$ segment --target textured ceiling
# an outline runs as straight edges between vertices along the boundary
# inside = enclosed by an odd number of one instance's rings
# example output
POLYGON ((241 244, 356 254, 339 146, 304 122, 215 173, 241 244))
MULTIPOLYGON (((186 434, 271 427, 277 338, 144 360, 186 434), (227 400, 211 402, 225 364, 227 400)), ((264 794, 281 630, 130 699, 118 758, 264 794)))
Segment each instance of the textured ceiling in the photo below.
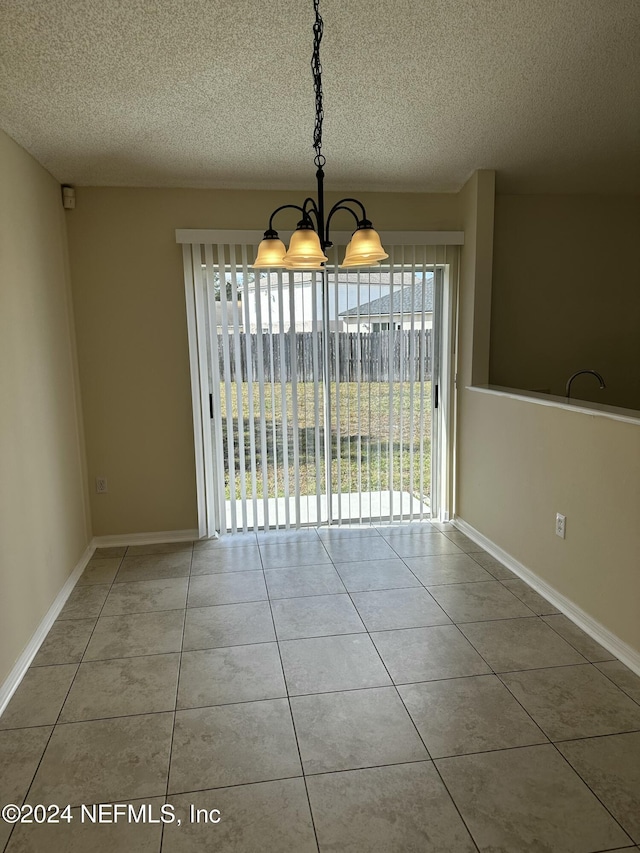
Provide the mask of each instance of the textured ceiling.
MULTIPOLYGON (((640 192, 640 0, 321 0, 326 32, 322 46, 326 116, 324 138, 328 188, 397 191, 455 191, 476 168, 496 168, 502 192, 640 192)), ((27 0, 0 0, 0 126, 63 182, 90 185, 268 188, 312 187, 314 101, 310 69, 312 0, 27 0)))

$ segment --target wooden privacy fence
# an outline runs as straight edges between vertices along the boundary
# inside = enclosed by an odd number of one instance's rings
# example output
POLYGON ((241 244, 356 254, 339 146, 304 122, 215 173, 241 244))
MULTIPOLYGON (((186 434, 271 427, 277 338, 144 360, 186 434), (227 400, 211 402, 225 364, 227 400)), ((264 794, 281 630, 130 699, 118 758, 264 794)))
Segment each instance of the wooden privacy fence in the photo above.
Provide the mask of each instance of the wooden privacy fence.
MULTIPOLYGON (((432 330, 405 330, 364 333, 351 332, 329 333, 330 381, 355 382, 421 381, 430 379, 432 367, 432 330), (339 370, 336 378, 336 363, 339 370)), ((284 332, 284 358, 281 349, 281 342, 279 333, 248 334, 249 342, 246 333, 235 333, 239 339, 240 365, 235 358, 236 347, 229 346, 229 374, 231 381, 246 381, 249 377, 256 382, 261 374, 276 381, 292 382, 294 375, 298 382, 313 382, 315 378, 313 332, 284 332), (262 337, 262 363, 258 365, 258 337, 262 337), (249 365, 247 361, 247 343, 249 343, 249 365)), ((220 376, 225 375, 223 342, 222 335, 217 335, 220 376)), ((317 332, 316 363, 322 368, 323 332, 317 332)))

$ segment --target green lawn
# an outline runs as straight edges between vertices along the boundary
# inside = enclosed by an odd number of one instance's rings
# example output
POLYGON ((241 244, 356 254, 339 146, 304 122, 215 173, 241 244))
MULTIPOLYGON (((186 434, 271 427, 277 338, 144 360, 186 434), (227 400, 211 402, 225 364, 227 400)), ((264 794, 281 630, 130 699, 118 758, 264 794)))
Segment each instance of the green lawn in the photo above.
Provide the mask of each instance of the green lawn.
MULTIPOLYGON (((420 385, 413 385, 413 417, 411 417, 411 384, 407 382, 361 383, 359 402, 357 383, 340 383, 339 399, 336 399, 336 386, 332 383, 330 391, 333 415, 331 435, 333 493, 339 481, 342 492, 390 490, 393 467, 393 490, 410 492, 419 499, 429 495, 431 460, 431 382, 424 382, 423 471, 423 493, 420 495, 420 385), (395 427, 390 438, 389 433, 390 395, 395 427), (335 415, 339 405, 341 432, 338 440, 335 415)), ((267 428, 265 454, 261 444, 261 405, 258 386, 253 385, 252 402, 257 474, 255 497, 264 497, 264 477, 266 473, 267 497, 282 497, 285 493, 285 474, 288 469, 290 495, 294 492, 296 471, 292 422, 293 402, 293 386, 288 382, 284 388, 284 411, 287 417, 288 465, 285 469, 283 430, 283 394, 281 386, 267 387, 263 405, 267 428)), ((325 491, 324 455, 324 432, 321 428, 319 453, 316 457, 315 434, 315 411, 319 408, 321 424, 324 401, 322 388, 310 383, 298 383, 296 387, 298 420, 298 472, 301 494, 315 494, 318 487, 316 465, 317 457, 320 465, 319 491, 325 491)), ((235 467, 234 497, 241 498, 238 389, 242 402, 246 496, 253 497, 250 461, 251 424, 249 418, 249 384, 231 383, 231 409, 235 467)), ((226 459, 227 433, 227 401, 224 387, 222 393, 223 433, 226 459)), ((225 473, 227 499, 232 493, 228 468, 225 473)))

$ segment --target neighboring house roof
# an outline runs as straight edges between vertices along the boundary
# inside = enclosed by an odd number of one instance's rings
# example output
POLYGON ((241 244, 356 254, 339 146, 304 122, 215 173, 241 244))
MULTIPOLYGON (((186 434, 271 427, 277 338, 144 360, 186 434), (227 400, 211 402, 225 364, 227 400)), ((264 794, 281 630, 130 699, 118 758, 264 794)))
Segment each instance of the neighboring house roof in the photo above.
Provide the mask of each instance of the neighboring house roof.
MULTIPOLYGON (((423 312, 423 281, 416 282, 415 287, 404 286, 387 295, 341 312, 339 316, 388 316, 398 314, 407 314, 423 312), (394 302, 391 308, 391 298, 394 302)), ((424 294, 424 312, 433 312, 433 281, 430 277, 426 283, 426 290, 424 294)))

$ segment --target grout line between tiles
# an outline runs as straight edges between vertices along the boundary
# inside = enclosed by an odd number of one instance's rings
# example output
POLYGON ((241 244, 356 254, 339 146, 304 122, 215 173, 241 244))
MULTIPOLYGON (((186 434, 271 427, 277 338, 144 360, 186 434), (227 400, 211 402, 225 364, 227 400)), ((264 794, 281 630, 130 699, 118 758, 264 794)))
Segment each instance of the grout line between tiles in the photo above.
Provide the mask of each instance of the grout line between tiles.
POLYGON ((605 810, 630 840, 633 842, 630 835, 622 824, 586 780, 578 770, 571 763, 563 753, 558 748, 555 742, 551 741, 552 745, 556 751, 561 757, 566 764, 576 775, 599 802, 605 810))
MULTIPOLYGON (((640 706, 640 699, 637 699, 633 696, 624 688, 615 682, 607 673, 602 671, 597 665, 599 663, 603 663, 612 662, 609 660, 605 661, 590 661, 601 674, 605 676, 609 681, 626 695, 633 701, 640 706)), ((618 663, 617 659, 613 659, 618 663)))
MULTIPOLYGON (((495 673, 484 673, 479 675, 461 676, 417 682, 395 682, 363 687, 345 688, 338 690, 328 690, 311 693, 296 693, 283 695, 265 696, 258 699, 240 700, 229 702, 212 703, 201 705, 187 705, 183 707, 167 708, 155 711, 142 711, 126 714, 124 713, 101 717, 88 717, 71 720, 61 720, 54 724, 14 727, 0 730, 4 732, 29 730, 34 728, 59 727, 110 720, 159 715, 170 713, 211 708, 225 707, 233 705, 245 705, 280 699, 294 699, 345 693, 352 693, 382 689, 424 685, 445 681, 496 677, 495 673)), ((640 733, 640 728, 635 728, 620 730, 594 735, 582 735, 574 737, 565 737, 558 739, 552 739, 538 727, 546 739, 545 743, 560 743, 595 739, 609 737, 614 737, 618 735, 640 733)), ((448 755, 436 756, 438 759, 470 754, 475 754, 475 752, 465 752, 448 755)), ((517 747, 501 747, 496 749, 477 750, 478 753, 493 752, 517 747)))
MULTIPOLYGON (((592 788, 587 782, 568 761, 561 751, 558 748, 555 741, 551 739, 537 722, 532 715, 506 683, 500 679, 503 684, 536 726, 547 736, 551 745, 569 767, 583 783, 605 810, 628 837, 630 837, 624 828, 592 788)), ((583 666, 587 665, 595 668, 594 664, 588 662, 585 664, 577 664, 576 666, 583 666)), ((576 738, 570 740, 578 740, 584 738, 576 738)), ((610 733, 614 735, 619 733, 610 733)), ((558 743, 563 741, 557 741, 558 743)))
MULTIPOLYGON (((289 689, 278 636, 273 610, 270 599, 268 599, 269 608, 273 625, 274 634, 276 638, 276 642, 285 689, 287 694, 286 699, 297 749, 301 772, 304 784, 312 827, 313 829, 316 846, 319 853, 320 849, 316 825, 309 794, 300 747, 299 740, 292 708, 289 695, 289 689)), ((265 570, 263 566, 263 576, 265 570)), ((265 586, 266 584, 266 575, 265 577, 265 586)))
MULTIPOLYGON (((186 626, 186 621, 187 607, 185 606, 182 628, 182 633, 180 645, 178 671, 177 675, 173 715, 173 721, 169 746, 167 766, 167 771, 165 795, 165 803, 169 793, 169 784, 175 732, 177 710, 180 682, 182 667, 182 659, 186 626)), ((192 552, 187 585, 187 593, 185 601, 185 605, 188 601, 189 590, 191 577, 190 578, 193 561, 193 548, 192 552)), ((165 824, 163 823, 161 829, 160 850, 161 852, 164 841, 164 832, 165 824)))
POLYGON ((166 799, 170 800, 174 797, 182 796, 210 791, 223 790, 248 787, 246 786, 256 785, 274 782, 278 782, 295 779, 303 779, 302 773, 297 775, 288 776, 251 781, 222 785, 218 785, 206 788, 198 788, 171 792, 166 799))
POLYGON ((596 740, 602 738, 616 737, 620 735, 640 733, 640 728, 635 729, 630 729, 604 733, 595 735, 590 735, 564 738, 548 739, 554 744, 569 743, 577 741, 590 740, 596 740))
MULTIPOLYGON (((58 726, 61 715, 67 700, 75 682, 80 666, 97 625, 102 611, 106 603, 107 598, 115 580, 115 575, 113 580, 109 586, 109 591, 106 595, 95 623, 92 629, 80 662, 81 663, 75 664, 76 670, 61 705, 55 722, 52 726, 51 731, 31 779, 25 793, 23 802, 26 802, 34 782, 57 726, 58 726)), ((10 843, 13 832, 15 828, 15 823, 9 834, 4 850, 6 851, 10 843)), ((120 568, 124 556, 119 558, 120 562, 116 575, 120 568)), ((94 618, 92 617, 79 617, 82 618, 94 618)))
MULTIPOLYGON (((458 806, 447 787, 430 755, 428 748, 412 716, 409 711, 387 666, 368 629, 367 634, 372 645, 390 680, 394 690, 412 725, 420 741, 424 746, 427 756, 439 777, 452 803, 468 833, 469 837, 479 853, 479 849, 466 822, 463 817, 458 806)), ((351 598, 353 607, 357 610, 358 609, 351 598)))
MULTIPOLYGON (((545 623, 552 630, 580 654, 591 663, 601 663, 606 661, 590 661, 577 647, 575 643, 568 639, 562 634, 552 625, 548 623, 544 617, 561 615, 559 616, 565 616, 561 613, 554 613, 552 614, 544 614, 540 617, 545 623)), ((585 638, 591 642, 596 643, 596 641, 592 640, 589 636, 585 634, 585 638)), ((617 660, 615 657, 613 658, 608 658, 605 660, 617 660)), ((578 627, 574 625, 577 630, 582 631, 578 627)), ((604 649, 604 650, 606 654, 606 649, 604 649)))

